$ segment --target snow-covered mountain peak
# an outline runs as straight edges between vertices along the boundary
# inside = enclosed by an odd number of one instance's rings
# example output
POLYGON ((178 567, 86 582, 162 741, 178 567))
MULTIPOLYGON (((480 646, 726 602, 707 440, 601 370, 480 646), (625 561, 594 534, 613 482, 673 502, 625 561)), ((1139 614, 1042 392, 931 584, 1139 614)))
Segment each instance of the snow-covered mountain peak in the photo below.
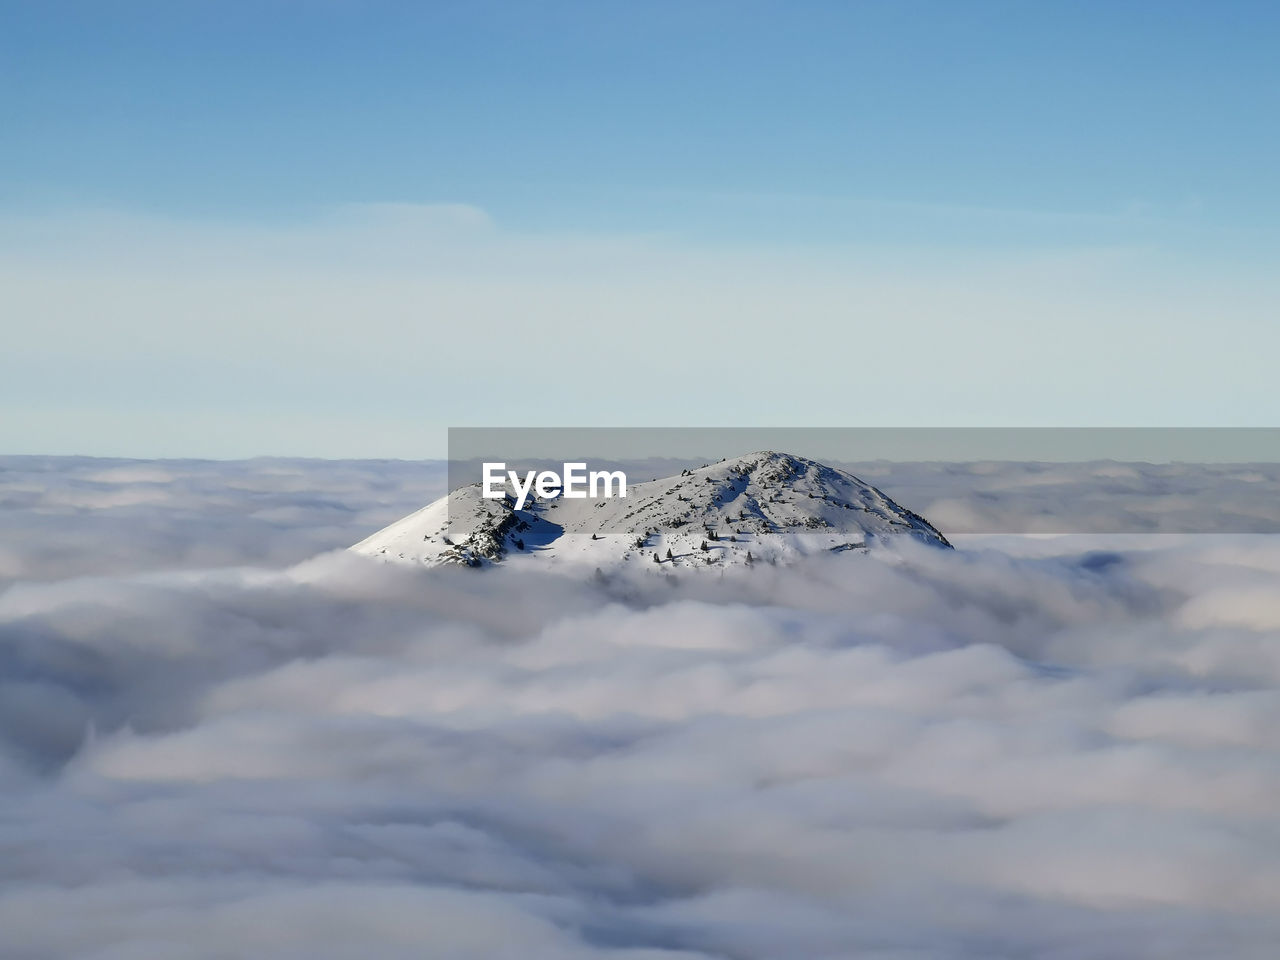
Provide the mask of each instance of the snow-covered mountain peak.
POLYGON ((395 562, 479 566, 513 560, 553 564, 582 563, 603 568, 642 561, 664 568, 729 566, 774 563, 817 552, 864 550, 870 542, 905 533, 938 546, 950 546, 931 524, 848 472, 805 457, 773 451, 760 451, 690 469, 671 477, 629 483, 626 498, 599 499, 532 498, 516 510, 516 497, 485 499, 479 483, 464 486, 352 547, 356 552, 395 562))

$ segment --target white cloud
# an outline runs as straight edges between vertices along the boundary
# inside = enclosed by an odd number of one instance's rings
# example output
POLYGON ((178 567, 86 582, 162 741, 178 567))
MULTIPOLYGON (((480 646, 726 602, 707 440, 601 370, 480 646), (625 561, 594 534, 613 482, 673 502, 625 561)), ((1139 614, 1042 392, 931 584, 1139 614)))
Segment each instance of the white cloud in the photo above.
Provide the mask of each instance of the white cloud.
MULTIPOLYGON (((166 490, 177 509, 50 503, 26 517, 18 563, 37 577, 0 586, 0 921, 6 948, 21 957, 329 958, 439 956, 669 960, 1123 956, 1269 958, 1280 935, 1280 864, 1275 797, 1280 789, 1280 663, 1269 617, 1228 615, 1234 593, 1274 585, 1280 554, 1275 538, 1140 538, 1094 564, 1097 538, 1058 538, 1019 556, 987 547, 949 552, 906 548, 897 558, 855 557, 719 580, 640 578, 615 590, 533 573, 407 570, 336 553, 294 564, 315 541, 302 533, 328 499, 362 515, 383 497, 409 497, 410 469, 385 474, 371 464, 119 465, 46 463, 46 483, 166 490), (281 558, 269 565, 166 572, 180 540, 213 538, 213 556, 242 563, 268 533, 237 506, 264 499, 283 515, 281 558), (29 545, 73 528, 84 559, 28 560, 29 545), (150 516, 152 527, 120 548, 110 516, 150 516)), ((18 475, 7 497, 41 497, 18 475)))

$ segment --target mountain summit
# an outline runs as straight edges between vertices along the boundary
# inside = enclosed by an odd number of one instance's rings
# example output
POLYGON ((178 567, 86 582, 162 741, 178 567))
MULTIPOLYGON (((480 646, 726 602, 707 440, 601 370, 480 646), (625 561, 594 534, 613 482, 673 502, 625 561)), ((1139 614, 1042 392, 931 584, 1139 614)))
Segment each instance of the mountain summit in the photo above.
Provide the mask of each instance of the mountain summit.
POLYGON ((657 568, 731 566, 781 562, 808 554, 866 549, 870 543, 903 533, 944 548, 951 545, 930 523, 847 471, 791 454, 763 451, 717 462, 670 477, 629 484, 625 499, 531 499, 517 511, 514 496, 485 499, 479 483, 463 486, 351 547, 354 552, 389 561, 433 565, 455 564, 477 567, 516 559, 603 567, 644 561, 657 568))

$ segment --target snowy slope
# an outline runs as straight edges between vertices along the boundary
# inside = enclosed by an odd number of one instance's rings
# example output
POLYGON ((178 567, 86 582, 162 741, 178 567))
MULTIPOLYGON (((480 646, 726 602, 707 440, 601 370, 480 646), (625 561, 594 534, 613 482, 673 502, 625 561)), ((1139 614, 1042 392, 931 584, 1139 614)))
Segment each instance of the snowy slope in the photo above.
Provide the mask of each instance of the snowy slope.
POLYGON ((514 499, 483 499, 479 483, 466 486, 389 526, 351 548, 359 553, 393 562, 481 566, 497 562, 533 562, 611 567, 620 564, 646 562, 656 569, 774 563, 817 552, 865 549, 869 542, 904 533, 946 548, 946 538, 923 519, 849 473, 800 456, 771 452, 759 452, 712 464, 671 477, 629 484, 626 499, 530 500, 522 510, 514 510, 514 499))

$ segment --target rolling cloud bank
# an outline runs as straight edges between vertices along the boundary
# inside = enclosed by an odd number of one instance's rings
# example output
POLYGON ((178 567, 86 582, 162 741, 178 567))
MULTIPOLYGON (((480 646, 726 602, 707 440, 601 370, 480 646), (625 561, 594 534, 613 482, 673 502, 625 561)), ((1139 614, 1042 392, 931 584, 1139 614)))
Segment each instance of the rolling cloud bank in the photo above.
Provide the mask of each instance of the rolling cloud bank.
MULTIPOLYGON (((17 960, 457 958, 669 960, 1228 958, 1272 958, 1280 927, 1280 540, 1273 536, 959 538, 954 553, 911 546, 722 578, 645 576, 591 583, 517 570, 421 570, 378 565, 338 549, 443 492, 442 464, 270 461, 225 464, 0 458, 0 955, 17 960)), ((1184 510, 1211 478, 1222 496, 1197 502, 1228 517, 1258 509, 1254 471, 1199 476, 1188 468, 1169 481, 1167 510, 1184 510)), ((959 523, 967 515, 933 470, 904 478, 866 477, 948 530, 944 500, 959 523)), ((1044 518, 1068 507, 1011 467, 1006 502, 1044 518)), ((1106 504, 1105 486, 1134 478, 1081 471, 1065 478, 1106 504)))

